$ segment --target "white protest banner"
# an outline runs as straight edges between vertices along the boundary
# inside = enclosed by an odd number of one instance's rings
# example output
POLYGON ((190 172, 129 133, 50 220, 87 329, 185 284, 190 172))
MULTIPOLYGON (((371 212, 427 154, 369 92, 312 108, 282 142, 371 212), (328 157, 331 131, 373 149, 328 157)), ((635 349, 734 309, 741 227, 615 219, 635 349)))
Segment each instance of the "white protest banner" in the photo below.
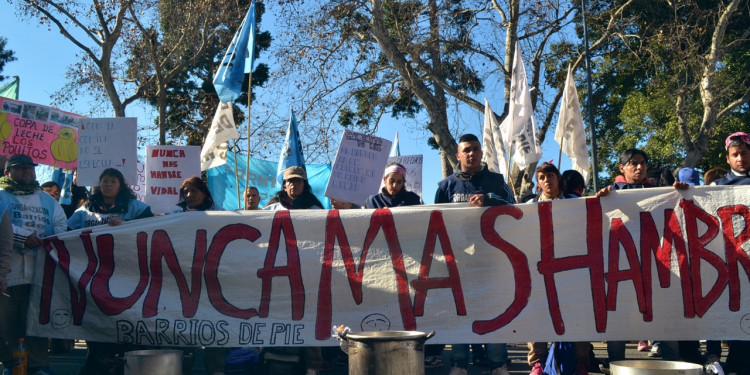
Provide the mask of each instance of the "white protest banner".
POLYGON ((44 239, 46 252, 38 251, 27 335, 152 345, 231 346, 338 345, 329 338, 332 324, 344 324, 359 332, 370 322, 379 320, 381 329, 438 331, 432 343, 498 343, 505 342, 629 340, 652 336, 665 340, 713 339, 750 340, 750 206, 750 188, 721 186, 692 188, 686 191, 664 188, 616 191, 607 196, 483 208, 458 203, 373 210, 285 210, 273 212, 187 212, 64 233, 44 239))
POLYGON ((390 141, 376 136, 363 134, 345 130, 342 137, 331 172, 331 176, 326 187, 325 196, 341 201, 363 205, 370 196, 378 193, 383 171, 386 166, 391 145, 390 141))
MULTIPOLYGON (((422 197, 422 175, 423 155, 400 155, 398 156, 389 156, 387 165, 393 162, 396 162, 402 165, 406 168, 407 174, 405 177, 405 187, 407 191, 413 192, 422 197)), ((385 186, 381 177, 380 190, 385 186)))
POLYGON ((169 213, 179 208, 175 205, 179 202, 179 190, 182 183, 185 179, 194 176, 200 176, 201 172, 200 159, 200 146, 158 146, 146 146, 146 203, 150 205, 153 213, 169 213))
POLYGON ((146 196, 145 197, 146 191, 145 184, 146 174, 145 167, 146 169, 145 163, 138 162, 136 169, 137 172, 136 183, 131 185, 128 185, 135 194, 138 201, 145 202, 146 196))
POLYGON ((81 118, 79 122, 79 130, 77 182, 79 186, 96 186, 101 172, 108 168, 115 168, 122 173, 127 183, 131 183, 137 180, 137 118, 81 118))

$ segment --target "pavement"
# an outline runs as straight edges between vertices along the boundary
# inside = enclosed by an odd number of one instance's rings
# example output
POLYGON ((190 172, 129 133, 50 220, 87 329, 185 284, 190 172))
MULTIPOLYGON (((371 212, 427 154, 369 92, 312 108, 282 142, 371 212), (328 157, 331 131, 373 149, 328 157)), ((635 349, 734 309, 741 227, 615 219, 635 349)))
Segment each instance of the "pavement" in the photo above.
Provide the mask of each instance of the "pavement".
MULTIPOLYGON (((51 369, 58 375, 76 375, 84 363, 86 351, 84 343, 76 343, 75 348, 68 353, 51 355, 51 369)), ((508 344, 509 360, 509 373, 514 374, 529 374, 530 369, 526 361, 527 348, 526 343, 508 344)), ((450 370, 450 358, 451 354, 450 345, 443 351, 444 367, 427 369, 425 375, 447 375, 450 370)), ((658 360, 658 358, 651 358, 647 356, 648 352, 637 352, 636 343, 629 343, 626 348, 626 359, 658 360)), ((329 370, 321 371, 319 375, 344 375, 349 373, 346 363, 339 363, 329 370)), ((607 358, 606 344, 602 342, 592 342, 597 359, 603 360, 607 358)), ((202 351, 198 351, 192 375, 207 375, 203 368, 202 351)), ((470 365, 468 373, 472 375, 489 374, 489 368, 470 365)), ((726 348, 724 348, 723 358, 726 358, 726 348)), ((600 374, 600 372, 590 372, 590 374, 600 374)))

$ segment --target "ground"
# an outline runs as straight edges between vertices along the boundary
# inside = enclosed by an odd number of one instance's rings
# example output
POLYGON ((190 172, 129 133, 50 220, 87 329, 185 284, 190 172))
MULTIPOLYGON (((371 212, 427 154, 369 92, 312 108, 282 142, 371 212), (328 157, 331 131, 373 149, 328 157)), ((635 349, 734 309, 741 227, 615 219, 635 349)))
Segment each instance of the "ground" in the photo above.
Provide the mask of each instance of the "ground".
MULTIPOLYGON (((85 344, 77 343, 74 350, 69 353, 58 355, 52 355, 51 360, 51 368, 58 375, 76 375, 85 358, 85 344)), ((526 358, 527 348, 525 343, 508 345, 509 357, 511 361, 509 368, 511 374, 528 374, 530 369, 526 362, 526 358)), ((450 370, 449 364, 450 354, 450 346, 444 352, 444 359, 445 365, 441 368, 427 369, 425 375, 447 375, 450 370)), ((649 359, 646 352, 638 352, 636 349, 636 343, 631 343, 627 345, 626 357, 629 359, 649 359)), ((345 363, 337 364, 332 370, 321 372, 321 375, 344 375, 349 372, 345 363)), ((594 342, 594 351, 598 359, 606 359, 606 344, 601 342, 594 342)), ((199 352, 196 358, 196 362, 193 371, 193 375, 206 375, 203 369, 202 354, 199 352)), ((469 366, 469 374, 475 375, 484 374, 489 374, 489 369, 483 367, 469 366)), ((726 348, 724 348, 725 352, 723 358, 726 358, 726 348)), ((590 374, 599 374, 597 371, 590 374)))

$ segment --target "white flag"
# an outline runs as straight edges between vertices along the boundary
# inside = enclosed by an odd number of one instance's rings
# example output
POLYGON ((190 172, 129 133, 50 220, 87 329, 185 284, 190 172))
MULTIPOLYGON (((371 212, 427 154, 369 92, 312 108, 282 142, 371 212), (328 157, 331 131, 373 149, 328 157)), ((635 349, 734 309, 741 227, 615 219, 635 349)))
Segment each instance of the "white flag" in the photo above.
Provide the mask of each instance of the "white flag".
POLYGON ((584 177, 584 181, 587 185, 589 178, 589 156, 587 147, 585 129, 583 123, 578 96, 572 72, 569 67, 566 81, 561 103, 557 127, 554 137, 555 141, 561 145, 562 152, 566 154, 572 161, 572 168, 580 173, 584 177))
POLYGON ((485 108, 482 143, 483 147, 483 160, 488 167, 489 171, 503 174, 507 174, 507 167, 506 150, 497 120, 486 98, 485 99, 485 108))
POLYGON ((536 135, 536 126, 533 114, 533 108, 531 104, 530 92, 527 81, 526 73, 520 50, 516 44, 511 81, 509 113, 506 119, 501 125, 502 137, 506 144, 512 144, 514 152, 512 158, 521 169, 532 163, 536 162, 541 158, 542 154, 539 141, 536 135))
POLYGON ((201 151, 201 171, 222 165, 226 163, 226 152, 228 148, 228 140, 239 138, 233 118, 232 106, 231 103, 220 103, 213 119, 212 124, 201 151))

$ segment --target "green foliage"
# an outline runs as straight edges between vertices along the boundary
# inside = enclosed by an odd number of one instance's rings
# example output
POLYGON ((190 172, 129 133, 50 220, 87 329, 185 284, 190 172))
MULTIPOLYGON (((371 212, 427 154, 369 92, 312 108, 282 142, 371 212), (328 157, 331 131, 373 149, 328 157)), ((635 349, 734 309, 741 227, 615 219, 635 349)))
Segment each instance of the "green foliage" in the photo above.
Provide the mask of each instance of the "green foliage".
MULTIPOLYGON (((370 17, 357 2, 338 2, 328 10, 329 17, 324 17, 327 27, 319 27, 328 31, 321 34, 361 53, 352 64, 364 61, 371 55, 368 65, 359 72, 360 79, 353 81, 349 87, 348 101, 338 110, 337 121, 342 127, 355 127, 361 130, 370 129, 376 125, 383 113, 388 113, 395 118, 414 118, 424 108, 409 86, 394 70, 384 54, 370 52, 379 48, 371 34, 370 17)), ((383 4, 386 26, 401 50, 413 61, 412 66, 422 81, 435 91, 435 87, 430 78, 430 74, 437 74, 454 89, 474 94, 484 89, 482 79, 467 58, 467 51, 472 42, 469 38, 470 18, 471 13, 463 7, 462 1, 451 1, 449 6, 440 9, 441 17, 440 42, 428 37, 427 22, 428 2, 415 0, 407 1, 385 0, 383 4), (431 53, 436 47, 439 51, 440 61, 436 61, 431 53)))
MULTIPOLYGON (((696 167, 702 170, 724 165, 723 140, 727 134, 747 127, 748 101, 721 117, 715 123, 703 121, 706 106, 701 95, 701 79, 712 48, 712 40, 720 14, 730 1, 724 0, 692 0, 677 2, 638 0, 623 15, 621 22, 623 30, 617 37, 609 40, 594 59, 594 89, 593 96, 597 130, 598 155, 601 171, 611 179, 620 172, 616 169, 618 152, 631 147, 638 147, 650 154, 652 164, 675 168, 683 165, 689 153, 695 153, 703 137, 708 137, 708 148, 696 167), (685 125, 685 134, 680 130, 677 101, 681 94, 684 105, 681 115, 685 125)), ((739 37, 750 27, 747 1, 742 1, 739 12, 733 15, 721 44, 727 51, 716 66, 714 76, 716 81, 711 93, 717 100, 713 105, 718 111, 737 100, 750 90, 750 42, 739 37)), ((609 8, 623 3, 619 0, 614 2, 593 2, 588 14, 590 36, 596 37, 609 19, 609 8)))
MULTIPOLYGON (((201 145, 210 127, 214 114, 219 103, 213 84, 214 73, 242 20, 251 2, 245 0, 235 9, 229 2, 215 1, 218 5, 202 9, 216 13, 216 17, 203 17, 214 21, 201 26, 220 30, 212 40, 208 40, 208 48, 197 61, 167 83, 167 102, 165 118, 165 130, 174 138, 185 138, 188 144, 201 145)), ((153 38, 161 45, 171 47, 159 49, 165 53, 176 48, 184 48, 187 52, 183 58, 189 57, 190 48, 200 42, 194 33, 187 32, 186 18, 197 9, 186 6, 183 0, 161 0, 159 8, 159 29, 153 31, 153 38)), ((153 73, 152 68, 146 64, 140 56, 146 51, 143 45, 148 41, 143 38, 131 51, 131 57, 127 62, 133 76, 142 76, 153 73)), ((262 87, 269 77, 269 67, 265 64, 256 62, 252 76, 252 87, 262 87)), ((258 30, 255 41, 255 55, 256 61, 269 47, 272 39, 269 32, 258 30)), ((147 89, 144 95, 144 100, 153 106, 158 107, 157 87, 153 86, 147 89)), ((235 105, 246 106, 248 101, 247 94, 247 83, 250 75, 246 73, 243 85, 243 94, 236 100, 235 105)), ((260 26, 265 8, 263 2, 256 2, 256 24, 260 26)), ((246 119, 242 110, 234 110, 235 123, 239 125, 246 119)), ((192 3, 199 2, 206 0, 193 0, 192 3)), ((161 59, 169 64, 170 59, 161 59)), ((159 123, 159 118, 155 118, 155 123, 159 123)))
MULTIPOLYGON (((11 62, 17 60, 14 56, 14 52, 11 50, 6 50, 7 39, 3 37, 0 37, 0 72, 1 74, 6 63, 11 62)), ((0 74, 0 81, 4 80, 8 78, 0 74)))

